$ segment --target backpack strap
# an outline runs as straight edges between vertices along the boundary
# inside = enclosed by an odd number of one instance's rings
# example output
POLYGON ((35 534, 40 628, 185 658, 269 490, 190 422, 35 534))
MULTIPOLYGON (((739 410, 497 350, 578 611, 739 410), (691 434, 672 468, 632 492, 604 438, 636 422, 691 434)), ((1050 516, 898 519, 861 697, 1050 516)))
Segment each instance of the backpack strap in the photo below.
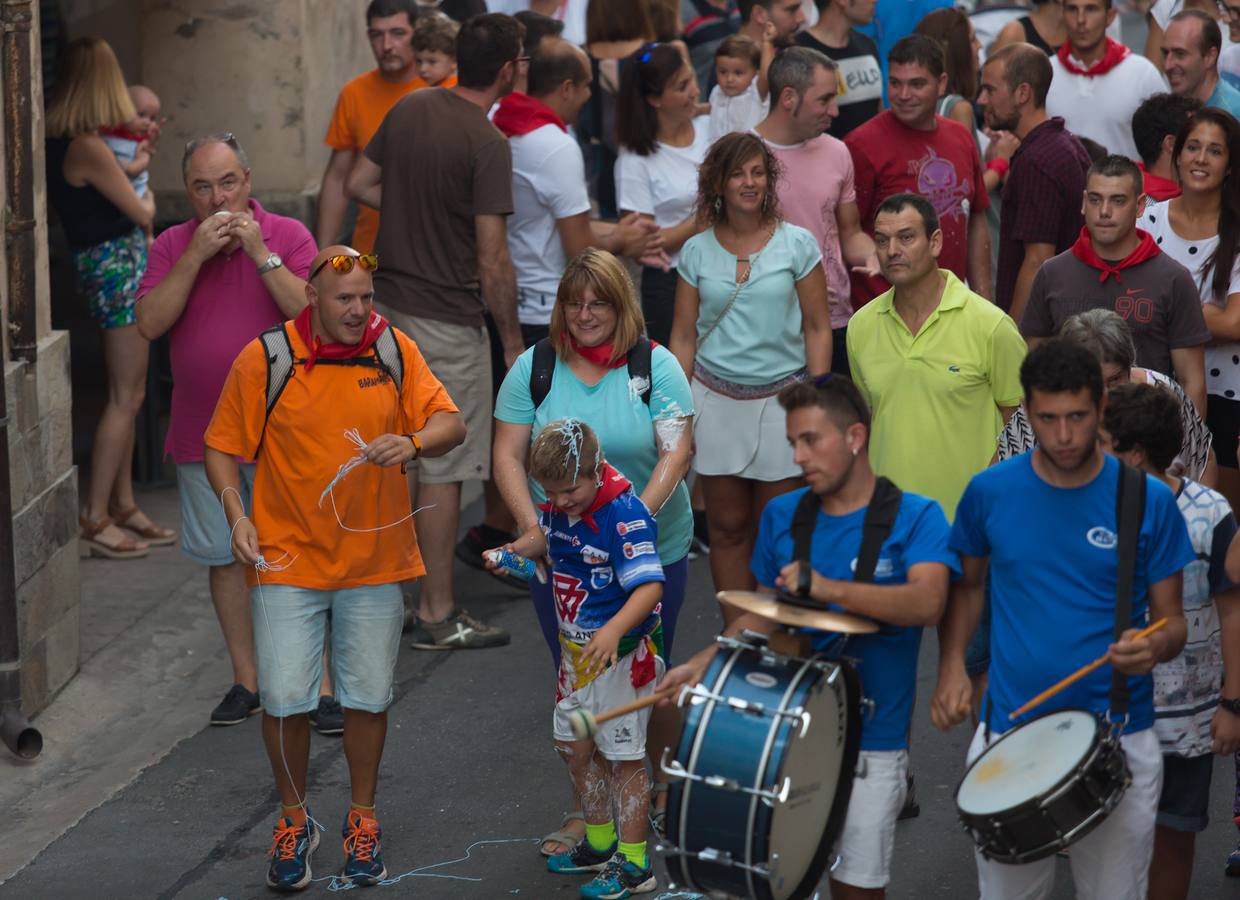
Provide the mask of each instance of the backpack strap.
POLYGON ((376 361, 381 369, 392 379, 399 397, 403 388, 404 368, 403 354, 394 333, 394 326, 389 323, 376 340, 373 346, 376 361))
POLYGON ((863 535, 854 573, 854 582, 872 583, 882 546, 890 535, 899 512, 902 496, 900 489, 889 480, 881 476, 876 479, 875 488, 863 520, 863 535))
POLYGON ((639 379, 639 383, 644 383, 645 387, 641 394, 642 402, 649 407, 652 390, 652 352, 653 346, 651 341, 646 335, 639 335, 638 340, 628 354, 628 372, 631 384, 633 379, 639 379))
POLYGON ((794 511, 791 529, 794 544, 793 553, 793 560, 801 563, 798 569, 798 581, 794 593, 799 596, 808 597, 811 581, 810 557, 812 546, 812 537, 821 503, 820 498, 811 490, 807 490, 798 503, 794 511))
POLYGON ((532 362, 529 386, 531 397, 535 411, 539 408, 549 392, 555 365, 555 350, 550 338, 543 338, 535 344, 532 362))
POLYGON ((294 374, 295 357, 284 323, 265 330, 260 336, 264 349, 267 365, 267 378, 264 422, 260 432, 259 445, 261 446, 269 416, 287 384, 294 374))
MULTIPOLYGON (((1146 476, 1144 472, 1121 461, 1117 497, 1117 564, 1116 603, 1113 639, 1117 642, 1125 630, 1131 627, 1132 609, 1132 595, 1141 524, 1143 519, 1146 495, 1146 476)), ((1109 711, 1112 723, 1127 718, 1129 696, 1127 676, 1113 669, 1109 697, 1109 711)))

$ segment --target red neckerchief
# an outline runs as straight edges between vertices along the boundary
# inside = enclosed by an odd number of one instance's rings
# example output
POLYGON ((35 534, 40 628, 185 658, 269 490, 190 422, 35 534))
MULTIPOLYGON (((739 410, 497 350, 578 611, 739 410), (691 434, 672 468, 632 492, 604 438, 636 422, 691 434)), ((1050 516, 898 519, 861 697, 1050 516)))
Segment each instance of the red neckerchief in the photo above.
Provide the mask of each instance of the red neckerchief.
POLYGON ((614 349, 613 343, 609 342, 589 347, 581 345, 570 333, 568 336, 571 348, 586 360, 601 368, 618 368, 627 364, 628 354, 622 354, 614 360, 610 359, 614 349))
POLYGON ((1131 52, 1128 47, 1107 36, 1106 41, 1106 50, 1102 58, 1085 69, 1081 68, 1071 56, 1071 46, 1069 42, 1062 44, 1057 52, 1057 57, 1066 70, 1072 74, 1087 77, 1094 77, 1106 74, 1122 62, 1131 52))
POLYGON ((347 359, 357 357, 367 352, 388 324, 387 320, 381 315, 373 311, 360 341, 354 345, 335 343, 324 344, 320 338, 312 336, 310 323, 311 311, 308 305, 293 321, 298 334, 309 350, 303 369, 308 373, 319 359, 347 359))
POLYGON ((1082 261, 1101 272, 1099 282, 1104 284, 1108 276, 1114 275, 1118 283, 1122 283, 1121 270, 1137 265, 1158 255, 1161 251, 1151 235, 1142 229, 1135 229, 1140 239, 1137 247, 1125 258, 1113 266, 1099 257, 1093 247, 1087 227, 1083 226, 1080 235, 1071 248, 1074 255, 1082 261))
MULTIPOLYGON (((617 470, 609 464, 604 462, 600 475, 601 484, 594 500, 589 509, 579 517, 584 522, 597 534, 600 530, 592 515, 601 508, 632 488, 631 482, 617 470)), ((553 513, 564 512, 549 502, 544 502, 538 506, 540 510, 553 513)))
POLYGON ((122 126, 114 127, 101 127, 98 132, 103 135, 140 142, 146 139, 146 135, 135 133, 122 126))
POLYGON ((567 131, 566 123, 546 104, 521 92, 512 92, 501 100, 492 120, 494 125, 508 138, 524 135, 548 124, 554 124, 563 131, 567 131))
POLYGON ((1180 196, 1182 192, 1181 188, 1176 181, 1154 174, 1148 171, 1143 163, 1137 163, 1143 174, 1143 188, 1146 195, 1156 201, 1162 201, 1180 196))

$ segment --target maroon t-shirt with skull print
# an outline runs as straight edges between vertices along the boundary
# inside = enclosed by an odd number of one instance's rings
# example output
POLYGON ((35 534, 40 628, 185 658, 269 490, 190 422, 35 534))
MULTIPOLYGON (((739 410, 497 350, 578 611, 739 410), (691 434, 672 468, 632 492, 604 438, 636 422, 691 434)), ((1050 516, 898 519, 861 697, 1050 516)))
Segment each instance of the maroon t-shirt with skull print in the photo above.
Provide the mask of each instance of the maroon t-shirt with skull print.
MULTIPOLYGON (((944 244, 937 263, 967 283, 969 215, 987 210, 990 201, 983 179, 984 172, 974 136, 963 125, 942 116, 936 117, 936 127, 928 131, 915 130, 900 123, 888 109, 850 132, 844 139, 854 162, 856 198, 863 229, 872 236, 875 211, 884 199, 898 193, 917 193, 929 199, 939 214, 944 244)), ((852 304, 857 309, 891 287, 885 279, 853 272, 851 280, 852 304)))

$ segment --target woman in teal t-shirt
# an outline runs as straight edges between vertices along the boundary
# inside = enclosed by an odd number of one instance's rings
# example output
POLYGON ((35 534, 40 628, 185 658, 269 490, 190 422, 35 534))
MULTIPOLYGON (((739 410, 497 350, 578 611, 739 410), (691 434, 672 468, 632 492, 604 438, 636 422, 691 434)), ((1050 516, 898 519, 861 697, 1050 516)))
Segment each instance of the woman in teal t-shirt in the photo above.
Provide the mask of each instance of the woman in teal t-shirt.
MULTIPOLYGON (((702 482, 711 543, 710 564, 716 590, 754 590, 750 564, 760 514, 769 499, 800 486, 800 468, 795 465, 785 431, 785 415, 776 398, 785 385, 830 371, 832 338, 821 250, 811 232, 781 220, 777 199, 778 164, 764 142, 756 135, 733 133, 714 143, 699 173, 698 217, 709 228, 688 240, 682 249, 671 348, 692 384, 695 411, 696 470, 702 482)), ((721 610, 728 623, 740 612, 725 605, 721 610)))
MULTIPOLYGON (((533 437, 548 423, 571 415, 589 424, 599 437, 607 461, 626 476, 657 521, 657 546, 665 575, 661 609, 665 655, 670 661, 677 618, 684 598, 693 521, 685 480, 692 449, 692 395, 687 381, 673 355, 660 345, 652 348, 649 386, 629 375, 628 354, 642 335, 644 320, 629 277, 614 255, 590 248, 568 263, 551 313, 550 333, 556 354, 550 389, 536 408, 529 387, 535 349, 525 351, 506 375, 496 401, 493 477, 521 533, 539 528, 536 504, 546 500, 541 487, 527 476, 526 461, 533 437), (649 387, 649 404, 642 398, 649 387)), ((531 597, 558 674, 560 646, 552 586, 530 579, 531 597)), ((678 717, 674 707, 655 710, 647 743, 648 754, 655 762, 655 782, 666 782, 657 765, 663 743, 675 739, 678 717)), ((571 813, 563 826, 567 831, 581 815, 571 813)), ((562 832, 543 844, 564 844, 562 832)))

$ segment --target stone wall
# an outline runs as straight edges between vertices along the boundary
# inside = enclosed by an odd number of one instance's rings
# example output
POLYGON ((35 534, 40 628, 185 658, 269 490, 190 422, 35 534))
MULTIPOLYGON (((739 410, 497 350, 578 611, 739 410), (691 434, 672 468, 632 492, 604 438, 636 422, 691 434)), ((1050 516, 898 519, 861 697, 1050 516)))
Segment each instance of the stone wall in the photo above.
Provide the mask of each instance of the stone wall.
MULTIPOLYGON (((12 359, 4 329, 4 383, 9 418, 7 430, 10 456, 11 499, 24 711, 31 716, 44 707, 77 671, 79 650, 79 581, 76 471, 72 463, 72 437, 69 342, 68 332, 51 330, 43 145, 42 94, 38 29, 32 35, 33 76, 31 106, 36 112, 31 143, 35 149, 36 289, 37 356, 32 362, 12 359)), ((8 304, 6 270, 0 265, 0 303, 7 319, 8 304)), ((7 205, 0 203, 0 228, 7 224, 7 205)), ((0 192, 3 185, 3 157, 0 153, 0 192)))

